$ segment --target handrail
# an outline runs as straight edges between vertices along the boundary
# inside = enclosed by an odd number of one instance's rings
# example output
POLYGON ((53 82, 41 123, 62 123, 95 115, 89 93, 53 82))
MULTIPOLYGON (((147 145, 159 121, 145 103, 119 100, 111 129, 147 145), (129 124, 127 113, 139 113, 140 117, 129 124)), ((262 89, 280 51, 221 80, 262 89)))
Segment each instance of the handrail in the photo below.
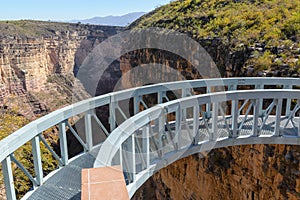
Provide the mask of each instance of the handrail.
POLYGON ((295 99, 300 100, 300 91, 290 90, 278 90, 270 89, 268 90, 240 91, 233 91, 221 92, 210 94, 206 94, 187 97, 158 105, 141 112, 132 117, 116 128, 104 142, 101 147, 94 165, 94 167, 109 166, 111 165, 112 160, 116 153, 120 148, 122 143, 126 140, 133 134, 144 126, 148 124, 152 121, 158 119, 161 115, 171 113, 179 109, 177 108, 184 109, 195 106, 195 101, 198 106, 204 105, 208 103, 219 103, 227 101, 251 99, 261 99, 265 98, 272 99, 295 99), (224 96, 226 97, 224 100, 224 96))
POLYGON ((140 96, 153 93, 173 90, 193 88, 209 86, 211 87, 218 86, 224 86, 233 85, 237 86, 254 85, 260 85, 261 87, 265 85, 282 85, 291 88, 294 86, 300 86, 300 79, 292 78, 228 78, 226 79, 211 79, 189 80, 174 82, 161 83, 159 84, 145 86, 137 88, 133 88, 122 91, 115 92, 85 100, 66 107, 62 108, 44 116, 32 122, 0 141, 0 162, 4 160, 8 155, 42 132, 55 125, 71 117, 87 111, 110 103, 114 101, 119 101, 131 98, 139 95, 140 96), (25 136, 26 140, 23 140, 25 136))
MULTIPOLYGON (((93 146, 93 142, 91 139, 92 132, 90 127, 90 118, 94 116, 91 113, 94 109, 108 104, 110 108, 109 120, 110 126, 110 132, 116 128, 116 123, 115 119, 116 113, 116 109, 115 105, 122 100, 128 100, 134 97, 134 114, 139 113, 139 104, 141 104, 143 95, 152 94, 158 94, 159 98, 162 98, 164 92, 178 90, 183 91, 179 97, 182 98, 192 94, 186 93, 186 90, 205 87, 207 92, 214 92, 214 90, 210 90, 210 88, 219 86, 224 87, 220 90, 236 90, 238 86, 256 86, 252 89, 262 89, 267 85, 276 85, 291 89, 294 87, 300 87, 300 79, 292 78, 229 78, 225 79, 204 79, 162 83, 158 84, 145 86, 137 88, 133 88, 104 95, 81 101, 67 107, 59 109, 28 124, 0 141, 0 162, 2 162, 6 188, 10 192, 7 192, 9 199, 15 199, 13 186, 11 166, 10 165, 11 155, 19 148, 29 141, 32 141, 33 149, 34 160, 36 168, 35 169, 36 174, 40 175, 38 185, 43 184, 43 178, 40 159, 40 152, 39 141, 43 141, 42 132, 54 126, 59 125, 60 129, 61 149, 62 153, 60 162, 63 166, 68 164, 67 146, 65 134, 67 125, 66 120, 83 112, 85 118, 86 132, 86 145, 88 152, 93 146)), ((290 111, 290 102, 289 102, 286 109, 290 111)), ((162 103, 162 99, 158 99, 157 103, 162 103)), ((56 154, 54 151, 49 149, 52 153, 56 154)))
POLYGON ((123 91, 115 92, 85 100, 63 108, 59 109, 36 120, 23 127, 7 137, 0 141, 0 162, 4 159, 11 153, 42 132, 55 125, 71 117, 87 111, 110 103, 114 101, 119 101, 140 95, 150 94, 154 92, 160 92, 170 90, 174 90, 192 88, 210 86, 210 87, 219 86, 222 82, 221 86, 234 85, 238 86, 251 85, 285 85, 290 87, 295 86, 300 86, 300 79, 292 78, 229 78, 225 79, 211 79, 189 80, 174 82, 163 83, 128 89, 123 91), (24 141, 23 137, 26 137, 26 141, 24 141))
MULTIPOLYGON (((117 164, 121 164, 124 172, 129 177, 127 181, 129 196, 132 197, 135 192, 154 172, 158 170, 158 166, 166 166, 175 161, 185 157, 191 154, 209 150, 215 147, 217 148, 235 145, 264 143, 269 144, 285 144, 300 145, 300 124, 297 124, 295 135, 285 135, 285 127, 281 127, 282 113, 282 101, 296 99, 299 103, 300 97, 300 91, 283 89, 281 90, 267 89, 269 90, 235 91, 231 91, 187 97, 164 103, 153 107, 139 113, 132 117, 116 128, 104 142, 101 147, 93 167, 112 166, 116 155, 120 157, 117 164), (191 143, 186 146, 180 146, 181 128, 170 138, 176 138, 171 142, 175 143, 174 148, 170 150, 160 146, 151 150, 151 152, 156 151, 158 156, 155 160, 150 160, 150 148, 149 132, 145 134, 145 128, 149 129, 149 125, 156 120, 163 120, 163 132, 165 132, 165 125, 164 116, 171 113, 181 114, 188 108, 193 108, 193 117, 191 126, 193 126, 191 143), (221 103, 226 102, 240 101, 241 100, 254 100, 252 120, 253 122, 251 132, 247 135, 242 135, 238 133, 232 136, 232 132, 238 132, 237 126, 232 126, 227 136, 220 137, 218 133, 220 117, 221 103), (273 117, 274 121, 274 130, 268 135, 260 134, 259 129, 264 127, 266 120, 260 125, 258 123, 259 114, 258 109, 259 102, 265 99, 273 99, 272 108, 276 106, 276 115, 273 117), (199 116, 199 108, 208 103, 213 103, 212 111, 213 115, 211 123, 211 131, 206 140, 199 141, 199 116), (147 148, 140 152, 136 152, 138 150, 137 139, 142 137, 146 142, 141 144, 147 148), (141 162, 136 160, 138 153, 141 154, 141 162), (125 161, 122 154, 128 154, 125 161), (137 165, 143 165, 138 172, 137 165), (199 145, 205 148, 198 148, 199 145)), ((182 118, 176 118, 176 124, 183 124, 182 118)), ((292 112, 295 113, 299 108, 297 103, 292 112)), ((238 123, 238 119, 236 117, 231 124, 238 123)), ((233 112, 230 117, 241 114, 233 112)), ((160 129, 158 129, 157 135, 160 135, 160 129)), ((158 140, 163 140, 161 135, 158 140)))

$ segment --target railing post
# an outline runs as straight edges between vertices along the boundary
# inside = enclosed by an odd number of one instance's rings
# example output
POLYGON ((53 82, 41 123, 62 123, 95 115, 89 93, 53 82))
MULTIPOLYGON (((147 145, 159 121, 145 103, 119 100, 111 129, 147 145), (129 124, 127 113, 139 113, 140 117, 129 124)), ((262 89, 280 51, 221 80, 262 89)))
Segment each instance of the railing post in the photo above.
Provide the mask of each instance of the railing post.
MULTIPOLYGON (((181 117, 183 121, 185 121, 187 116, 186 108, 182 110, 182 112, 181 117)), ((187 89, 188 88, 183 88, 182 91, 182 98, 187 97, 188 96, 187 89)))
POLYGON ((280 99, 276 99, 276 117, 275 126, 274 135, 277 136, 281 135, 280 132, 280 124, 282 109, 282 101, 284 100, 280 99))
POLYGON ((175 116, 176 117, 175 128, 176 129, 174 141, 176 145, 177 150, 179 150, 181 147, 181 127, 182 115, 181 115, 182 113, 180 105, 178 105, 175 116))
POLYGON ((157 103, 160 104, 163 102, 163 95, 162 91, 161 91, 157 93, 157 103))
MULTIPOLYGON (((257 105, 258 103, 258 108, 259 110, 258 109, 259 115, 260 116, 264 115, 263 114, 263 99, 258 99, 257 105)), ((256 86, 255 84, 255 89, 264 89, 264 85, 257 84, 256 86)))
POLYGON ((86 144, 88 151, 92 151, 91 150, 93 147, 93 143, 92 126, 91 120, 92 114, 92 110, 88 110, 85 114, 85 128, 86 140, 86 144))
POLYGON ((64 121, 59 124, 59 132, 60 144, 61 156, 61 160, 64 166, 68 164, 68 149, 67 145, 66 128, 66 122, 64 121))
POLYGON ((145 167, 144 165, 144 169, 147 169, 150 165, 150 148, 149 127, 150 129, 149 125, 147 125, 143 127, 142 136, 143 134, 143 148, 142 146, 143 150, 144 158, 146 165, 145 167))
POLYGON ((109 105, 109 116, 110 132, 112 132, 116 127, 116 115, 115 111, 116 107, 115 106, 115 102, 111 101, 109 105))
POLYGON ((128 163, 128 169, 127 167, 128 177, 129 183, 130 183, 134 182, 135 178, 136 170, 135 147, 135 138, 133 133, 127 140, 126 145, 124 162, 128 163))
POLYGON ((133 100, 134 98, 134 115, 138 113, 139 111, 139 106, 140 98, 142 97, 138 96, 134 96, 133 100))
POLYGON ((238 111, 239 113, 238 104, 238 100, 233 100, 232 103, 232 109, 231 113, 232 117, 232 135, 229 134, 229 137, 233 137, 234 138, 238 136, 238 118, 239 114, 238 111))
POLYGON ((159 134, 159 141, 158 139, 159 144, 158 148, 159 148, 158 150, 159 158, 163 158, 164 156, 163 142, 163 138, 165 134, 165 112, 163 108, 162 107, 162 112, 160 117, 159 118, 159 123, 158 121, 159 130, 158 128, 159 134))
MULTIPOLYGON (((287 99, 286 102, 286 107, 285 116, 288 117, 291 111, 290 108, 291 110, 291 99, 287 99)), ((292 89, 292 85, 284 85, 283 89, 292 89)))
POLYGON ((39 136, 37 136, 33 138, 31 142, 32 142, 32 151, 34 164, 34 168, 36 177, 36 179, 38 186, 42 185, 43 183, 43 173, 42 164, 40 148, 40 141, 39 136))
MULTIPOLYGON (((237 85, 235 84, 234 84, 229 87, 228 85, 229 90, 227 91, 236 91, 237 89, 237 85)), ((234 105, 236 101, 237 100, 232 100, 231 114, 232 113, 233 113, 235 108, 234 105)))
POLYGON ((131 143, 132 153, 132 175, 133 181, 132 179, 133 183, 135 181, 136 171, 136 160, 135 153, 136 155, 135 150, 135 138, 133 133, 131 136, 131 141, 132 139, 131 143))
MULTIPOLYGON (((207 118, 211 118, 211 103, 207 103, 209 104, 206 104, 206 116, 207 118)), ((211 87, 207 87, 207 94, 210 93, 211 93, 211 87)))
POLYGON ((14 186, 13 173, 12 174, 11 159, 9 155, 7 158, 2 161, 2 170, 4 178, 4 182, 6 191, 6 198, 9 200, 16 200, 16 195, 14 186))
POLYGON ((199 140, 199 108, 198 101, 197 103, 193 108, 194 114, 193 112, 194 120, 193 125, 194 139, 193 143, 196 144, 198 144, 199 140))
POLYGON ((219 104, 218 102, 214 102, 213 104, 212 111, 212 130, 210 135, 209 138, 210 141, 214 141, 217 140, 218 136, 218 114, 219 104))
POLYGON ((261 103, 263 99, 255 99, 254 102, 253 120, 252 130, 253 134, 253 136, 258 136, 258 122, 260 107, 259 109, 260 105, 260 101, 261 103))

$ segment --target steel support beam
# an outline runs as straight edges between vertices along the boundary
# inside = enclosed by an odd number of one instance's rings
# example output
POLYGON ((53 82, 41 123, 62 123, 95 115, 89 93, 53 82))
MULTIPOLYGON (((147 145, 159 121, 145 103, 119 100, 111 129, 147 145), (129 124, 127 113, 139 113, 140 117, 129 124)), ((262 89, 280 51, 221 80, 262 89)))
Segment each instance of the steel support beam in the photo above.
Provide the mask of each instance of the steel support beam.
MULTIPOLYGON (((291 111, 291 99, 287 99, 286 103, 286 107, 285 116, 288 117, 291 111)), ((294 87, 291 85, 284 85, 283 89, 291 89, 294 87)))
POLYGON ((274 135, 277 136, 281 135, 280 130, 281 112, 282 114, 282 101, 284 100, 280 99, 277 99, 276 102, 276 113, 275 126, 274 135))
POLYGON ((218 136, 218 119, 219 103, 217 102, 215 102, 211 105, 213 105, 212 110, 212 128, 209 138, 210 141, 214 141, 217 140, 218 136))
POLYGON ((85 117, 85 129, 86 139, 86 143, 87 151, 91 151, 93 147, 93 141, 92 128, 92 124, 91 120, 93 112, 94 111, 90 110, 86 112, 85 117))
MULTIPOLYGON (((263 114, 263 100, 262 99, 258 99, 257 105, 258 103, 258 108, 259 116, 262 116, 263 114)), ((255 89, 264 89, 264 85, 258 84, 256 84, 255 87, 255 89)))
POLYGON ((64 121, 59 124, 59 133, 60 145, 61 155, 61 159, 62 163, 64 166, 68 164, 68 149, 67 145, 66 128, 66 122, 64 121))
POLYGON ((253 119, 252 130, 253 136, 258 136, 259 132, 258 134, 258 120, 260 112, 260 105, 262 104, 260 104, 262 100, 260 99, 256 99, 254 100, 253 115, 253 119))
POLYGON ((4 182, 6 191, 6 198, 9 200, 16 200, 16 195, 14 185, 14 181, 12 169, 11 164, 11 159, 9 155, 7 158, 2 161, 2 170, 4 178, 4 182))
POLYGON ((181 131, 182 127, 181 129, 182 121, 182 111, 180 105, 178 105, 176 112, 175 130, 175 138, 174 136, 175 143, 177 147, 176 151, 177 150, 181 149, 181 141, 182 143, 181 137, 182 139, 181 135, 181 131))
POLYGON ((143 158, 145 160, 145 164, 147 165, 143 166, 143 169, 147 169, 150 165, 150 140, 149 136, 150 138, 149 131, 150 133, 149 128, 150 128, 148 124, 147 125, 143 127, 142 138, 143 136, 142 140, 143 138, 143 143, 142 147, 143 149, 142 154, 144 155, 143 158))
POLYGON ((111 101, 109 105, 109 116, 110 132, 112 132, 116 127, 116 105, 115 105, 116 103, 111 101))
POLYGON ((233 137, 234 138, 238 136, 238 119, 240 112, 239 114, 238 104, 238 100, 233 100, 232 103, 232 112, 231 110, 232 114, 231 112, 232 118, 232 135, 229 134, 229 136, 233 137))
POLYGON ((39 136, 37 136, 33 138, 31 142, 32 142, 32 150, 34 165, 35 175, 36 177, 36 181, 38 185, 39 186, 43 184, 43 174, 42 163, 40 147, 40 141, 39 136))
POLYGON ((193 108, 193 115, 194 119, 193 124, 194 139, 193 142, 194 144, 198 144, 199 140, 199 123, 200 125, 199 118, 199 106, 197 102, 197 106, 196 104, 193 108))

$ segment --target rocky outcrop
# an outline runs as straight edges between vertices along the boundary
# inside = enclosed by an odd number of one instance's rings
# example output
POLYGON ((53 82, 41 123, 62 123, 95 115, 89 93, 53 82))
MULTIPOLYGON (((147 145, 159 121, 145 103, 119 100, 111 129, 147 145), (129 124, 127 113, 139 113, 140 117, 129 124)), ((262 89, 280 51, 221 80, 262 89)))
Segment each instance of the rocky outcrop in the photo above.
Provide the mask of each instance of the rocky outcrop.
MULTIPOLYGON (((76 84, 76 93, 73 92, 75 79, 73 72, 78 68, 92 49, 98 44, 109 37, 123 30, 123 28, 116 27, 92 26, 73 24, 68 24, 69 28, 60 29, 65 24, 59 24, 55 23, 53 31, 49 23, 44 29, 51 30, 49 34, 40 34, 35 37, 26 36, 19 32, 15 32, 9 36, 5 36, 5 31, 0 33, 0 113, 1 115, 7 111, 14 110, 12 117, 19 115, 24 116, 31 121, 50 112, 79 100, 85 99, 90 97, 80 84, 76 84)), ((50 136, 45 135, 45 138, 50 142, 54 149, 58 149, 57 130, 53 129, 50 136)), ((3 178, 0 172, 0 199, 5 199, 5 192, 3 182, 3 178)), ((24 181, 23 186, 17 194, 22 196, 31 183, 24 181)), ((21 22, 25 24, 31 23, 33 31, 44 23, 34 22, 21 22)), ((68 144, 73 146, 73 142, 77 140, 73 138, 68 144)), ((76 143, 73 149, 81 145, 76 143)), ((0 30, 3 24, 0 23, 0 30)), ((8 29, 15 28, 10 26, 8 29)), ((5 136, 11 133, 7 132, 5 136)))
POLYGON ((299 168, 300 154, 300 150, 299 146, 280 145, 248 145, 246 146, 238 146, 212 150, 207 157, 202 158, 200 154, 191 156, 180 160, 161 170, 149 179, 136 193, 132 199, 134 200, 141 199, 201 199, 205 200, 210 199, 246 199, 250 200, 259 199, 300 199, 300 173, 299 168))
POLYGON ((28 38, 24 39, 15 37, 9 38, 5 38, 0 41, 2 49, 0 67, 2 72, 1 77, 1 84, 10 93, 18 95, 22 90, 27 91, 39 91, 43 89, 49 75, 56 73, 69 72, 74 64, 74 55, 81 38, 66 36, 65 41, 57 37, 57 38, 30 39, 28 38))
MULTIPOLYGON (((196 155, 183 159, 163 169, 153 176, 136 194, 134 199, 222 199, 299 199, 300 186, 299 177, 299 148, 293 146, 265 145, 254 145, 252 146, 234 147, 214 150, 206 158, 200 158, 196 155)), ((90 51, 98 44, 109 36, 117 33, 123 29, 115 27, 86 26, 81 27, 66 31, 56 31, 52 34, 34 38, 15 35, 1 37, 0 42, 0 101, 6 100, 10 95, 18 97, 18 101, 24 101, 24 105, 31 106, 34 114, 43 114, 66 104, 72 94, 73 79, 72 72, 76 72, 90 51), (54 96, 55 102, 49 102, 49 96, 54 96)), ((217 38, 199 40, 200 44, 206 49, 216 63, 222 76, 226 77, 237 76, 253 76, 257 75, 264 76, 270 75, 279 76, 298 76, 297 67, 290 69, 288 63, 297 63, 299 58, 299 50, 297 46, 289 47, 279 47, 275 49, 269 49, 261 44, 256 44, 250 47, 244 46, 234 51, 217 38), (271 64, 274 62, 278 63, 278 70, 274 66, 270 69, 262 70, 252 66, 251 59, 258 55, 266 54, 266 58, 270 60, 269 51, 278 56, 273 58, 271 64), (285 60, 283 52, 290 51, 296 52, 293 59, 285 60)), ((141 49, 125 54, 107 68, 98 85, 98 95, 113 91, 121 76, 141 65, 151 63, 161 64, 169 67, 177 71, 176 80, 201 78, 200 73, 186 60, 170 52, 153 49, 141 49)), ((132 82, 122 81, 121 86, 126 88, 145 84, 145 79, 158 80, 162 82, 175 80, 157 73, 154 69, 141 78, 139 71, 135 71, 129 77, 132 82)), ((104 113, 107 117, 108 110, 104 113)))
POLYGON ((87 55, 93 48, 96 45, 110 36, 117 33, 123 28, 113 27, 89 26, 85 26, 77 31, 68 31, 68 30, 61 32, 57 31, 54 35, 45 35, 35 38, 31 38, 17 35, 0 37, 0 100, 3 101, 8 94, 21 95, 25 92, 37 92, 43 90, 47 82, 47 77, 48 77, 54 74, 73 74, 73 69, 81 65, 81 64, 87 55))
MULTIPOLYGON (((272 5, 264 5, 267 1, 173 1, 169 4, 156 9, 138 20, 129 27, 133 29, 155 27, 170 29, 185 33, 200 43, 214 60, 222 76, 227 77, 259 76, 264 77, 268 76, 283 77, 300 77, 300 70, 299 27, 297 21, 298 17, 285 15, 275 20, 280 15, 277 9, 281 11, 283 3, 294 3, 290 1, 272 1, 272 5), (254 20, 250 23, 245 22, 249 19, 254 20), (256 24, 260 19, 262 20, 260 25, 256 24), (270 15, 274 21, 270 22, 270 15), (245 41, 245 34, 248 38, 245 41), (292 31, 288 31, 290 26, 292 31)), ((300 199, 299 146, 277 145, 253 145, 225 148, 214 150, 204 158, 199 158, 199 155, 194 155, 176 162, 158 172, 152 177, 138 190, 133 199, 252 199, 300 199)), ((291 9, 295 9, 295 13, 299 13, 299 6, 286 7, 287 13, 292 14, 291 9)), ((171 68, 177 68, 165 57, 164 63, 170 63, 171 68)), ((159 54, 152 60, 159 60, 159 54)), ((185 68, 185 74, 189 68, 185 68)), ((130 68, 130 64, 126 65, 130 68)))

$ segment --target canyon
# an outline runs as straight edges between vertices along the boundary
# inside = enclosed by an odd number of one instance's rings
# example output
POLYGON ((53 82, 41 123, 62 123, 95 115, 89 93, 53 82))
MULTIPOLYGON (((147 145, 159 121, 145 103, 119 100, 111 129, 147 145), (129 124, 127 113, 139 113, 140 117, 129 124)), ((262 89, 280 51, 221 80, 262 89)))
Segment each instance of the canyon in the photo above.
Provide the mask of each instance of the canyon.
MULTIPOLYGON (((278 0, 272 1, 231 1, 188 0, 184 1, 173 1, 145 15, 130 25, 131 29, 155 27, 175 30, 188 35, 202 45, 207 51, 215 62, 222 77, 250 77, 254 76, 269 77, 292 77, 299 78, 300 56, 299 2, 278 0), (292 9, 298 14, 293 15, 292 9)), ((220 199, 300 199, 300 178, 299 147, 286 145, 245 145, 212 150, 203 154, 197 154, 177 161, 155 173, 136 193, 132 199, 220 199)), ((190 71, 185 67, 186 75, 190 71)))
POLYGON ((300 150, 299 146, 280 145, 247 145, 243 146, 238 146, 216 149, 206 153, 193 155, 179 160, 154 174, 136 193, 132 199, 134 200, 143 199, 183 199, 198 200, 231 199, 235 200, 242 199, 248 200, 263 199, 290 199, 295 200, 300 198, 299 164, 300 158, 300 150))
MULTIPOLYGON (((109 65, 105 70, 98 84, 96 94, 88 94, 84 89, 85 85, 79 87, 74 95, 74 87, 75 77, 84 61, 96 46, 108 38, 125 30, 151 26, 174 29, 184 33, 198 42, 209 54, 214 61, 222 77, 247 76, 281 76, 296 77, 300 76, 299 58, 300 54, 299 37, 296 33, 287 36, 292 40, 278 40, 282 43, 272 46, 260 40, 248 44, 244 41, 235 42, 235 38, 230 42, 220 36, 198 37, 202 32, 194 25, 202 20, 204 26, 217 17, 209 15, 192 17, 174 16, 169 12, 183 13, 188 16, 200 9, 201 4, 210 1, 176 1, 165 7, 159 8, 140 19, 127 28, 74 24, 67 24, 25 21, 0 23, 0 97, 1 113, 11 109, 16 110, 16 115, 22 115, 30 121, 64 106, 91 96, 104 94, 116 90, 116 84, 120 89, 147 84, 143 79, 167 81, 202 78, 201 73, 187 60, 171 52, 154 49, 138 49, 126 53, 109 65), (151 63, 160 64, 176 71, 176 76, 171 78, 158 73, 154 70, 147 73, 147 77, 140 77, 140 72, 134 68, 151 63), (130 72, 132 73, 120 82, 120 78, 130 72), (191 23, 188 27, 184 23, 191 23)), ((204 155, 198 154, 182 159, 159 171, 152 177, 138 190, 133 199, 265 199, 300 199, 300 150, 298 146, 278 145, 247 145, 243 146, 216 149, 204 155)), ((108 127, 107 114, 108 110, 97 110, 97 114, 108 127)), ((0 184, 0 199, 4 198, 3 185, 0 184)), ((225 5, 212 5, 214 9, 221 7, 225 5)), ((150 97, 147 103, 156 104, 150 97)), ((73 146, 78 145, 70 139, 73 146)), ((191 56, 197 52, 190 51, 191 56)), ((168 69, 163 72, 168 75, 168 69)))
MULTIPOLYGON (((0 117, 0 139, 4 138, 17 129, 24 125, 23 121, 29 122, 60 108, 73 103, 91 97, 80 84, 76 84, 76 94, 74 90, 76 80, 74 74, 85 58, 95 46, 112 35, 116 34, 125 29, 120 27, 96 26, 90 25, 54 23, 46 22, 24 21, 18 22, 0 22, 0 117), (20 23, 29 29, 17 30, 21 26, 17 23, 20 23), (36 31, 37 35, 33 32, 36 31)), ((29 180, 24 179, 24 175, 14 166, 16 176, 16 184, 23 185, 17 190, 18 196, 22 196, 31 187, 29 180)), ((54 129, 43 135, 52 146, 59 148, 59 142, 57 136, 58 130, 54 129)), ((3 184, 3 178, 1 173, 0 178, 0 199, 5 199, 5 192, 3 184)), ((47 158, 49 163, 45 170, 56 168, 57 165, 51 156, 47 158)), ((18 152, 22 161, 26 160, 26 146, 18 152)), ((73 138, 70 138, 70 145, 73 138)))
POLYGON ((24 107, 20 114, 31 116, 40 113, 46 113, 47 110, 51 111, 68 103, 71 103, 69 98, 73 96, 72 92, 74 79, 74 72, 81 64, 90 51, 98 44, 110 36, 122 31, 123 28, 117 27, 93 26, 80 25, 72 24, 73 27, 63 30, 53 30, 53 34, 47 34, 34 37, 20 34, 10 35, 1 35, 0 40, 0 100, 1 104, 7 107, 17 106, 22 108, 23 104, 15 106, 17 98, 19 102, 31 103, 33 108, 24 107), (59 100, 62 102, 51 103, 47 97, 52 92, 57 97, 51 101, 59 100))

